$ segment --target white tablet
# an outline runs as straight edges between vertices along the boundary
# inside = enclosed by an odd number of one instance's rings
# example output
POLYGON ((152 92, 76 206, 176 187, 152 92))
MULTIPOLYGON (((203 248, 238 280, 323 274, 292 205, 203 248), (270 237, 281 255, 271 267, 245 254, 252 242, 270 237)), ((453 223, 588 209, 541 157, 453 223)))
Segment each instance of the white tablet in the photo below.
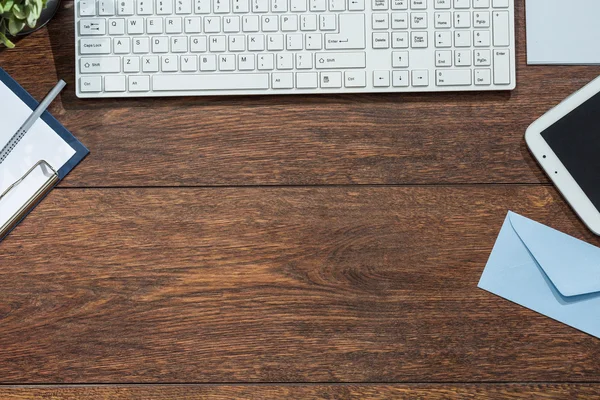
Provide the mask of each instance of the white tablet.
POLYGON ((600 236, 600 77, 569 97, 532 124, 528 129, 525 136, 528 147, 547 174, 586 225, 596 234, 600 236))

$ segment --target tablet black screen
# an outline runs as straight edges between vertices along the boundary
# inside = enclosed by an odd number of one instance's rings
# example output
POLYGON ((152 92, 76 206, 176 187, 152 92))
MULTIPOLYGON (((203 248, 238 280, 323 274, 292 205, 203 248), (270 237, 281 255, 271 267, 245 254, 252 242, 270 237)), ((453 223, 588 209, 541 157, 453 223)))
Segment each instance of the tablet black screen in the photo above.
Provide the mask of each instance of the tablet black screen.
POLYGON ((600 210, 600 92, 579 107, 571 112, 546 130, 542 132, 542 136, 598 210, 600 210))

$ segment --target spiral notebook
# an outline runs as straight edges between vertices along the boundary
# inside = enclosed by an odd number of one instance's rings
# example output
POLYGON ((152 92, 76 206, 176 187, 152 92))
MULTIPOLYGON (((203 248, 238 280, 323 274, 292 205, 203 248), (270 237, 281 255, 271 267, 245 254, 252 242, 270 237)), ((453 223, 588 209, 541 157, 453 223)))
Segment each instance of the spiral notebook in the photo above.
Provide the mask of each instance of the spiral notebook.
MULTIPOLYGON (((51 115, 46 111, 0 166, 0 241, 50 192, 52 188, 70 172, 90 152, 51 115)), ((4 71, 0 67, 0 148, 4 146, 37 106, 38 102, 4 71)))

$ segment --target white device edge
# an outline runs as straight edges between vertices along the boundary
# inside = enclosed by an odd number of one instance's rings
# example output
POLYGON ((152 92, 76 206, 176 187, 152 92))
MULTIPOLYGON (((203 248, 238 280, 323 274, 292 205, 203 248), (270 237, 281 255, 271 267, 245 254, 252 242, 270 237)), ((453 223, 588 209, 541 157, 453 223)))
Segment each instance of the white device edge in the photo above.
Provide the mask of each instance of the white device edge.
POLYGON ((568 97, 529 126, 524 137, 529 149, 543 169, 553 182, 557 188, 586 226, 595 234, 600 236, 600 210, 597 209, 542 136, 541 133, 600 92, 600 76, 582 88, 568 97))

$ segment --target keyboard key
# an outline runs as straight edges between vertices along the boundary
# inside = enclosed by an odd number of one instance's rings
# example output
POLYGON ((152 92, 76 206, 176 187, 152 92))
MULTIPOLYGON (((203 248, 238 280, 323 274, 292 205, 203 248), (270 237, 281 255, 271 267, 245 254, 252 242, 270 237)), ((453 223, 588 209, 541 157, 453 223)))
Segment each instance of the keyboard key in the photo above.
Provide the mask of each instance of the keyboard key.
POLYGON ((236 56, 234 55, 228 55, 224 54, 218 56, 219 60, 219 70, 222 71, 235 71, 236 67, 236 56))
POLYGON ((129 91, 134 92, 146 92, 150 90, 150 77, 148 76, 130 76, 129 79, 129 91))
POLYGON ((141 18, 130 18, 127 22, 127 33, 130 35, 143 34, 144 32, 144 20, 141 18))
POLYGON ((307 10, 307 0, 290 0, 290 10, 293 12, 306 12, 307 10))
POLYGON ((128 73, 136 73, 140 71, 140 58, 138 57, 124 57, 123 60, 123 72, 128 73))
POLYGON ((389 8, 389 1, 387 0, 372 0, 372 10, 375 11, 381 11, 388 10, 389 8))
MULTIPOLYGON (((447 48, 452 47, 452 33, 449 31, 441 31, 435 33, 435 47, 438 48, 447 48)), ((464 33, 460 33, 463 34, 464 36, 464 33)))
POLYGON ((473 27, 478 28, 489 28, 490 26, 490 13, 487 11, 479 11, 473 13, 473 27))
POLYGON ((79 15, 82 17, 96 16, 96 1, 94 0, 79 0, 79 15))
POLYGON ((454 37, 455 47, 471 47, 471 32, 469 31, 457 31, 454 33, 454 37))
POLYGON ((89 58, 85 57, 80 59, 80 72, 83 74, 96 73, 94 74, 105 73, 116 73, 121 72, 121 57, 111 57, 93 58, 89 58))
POLYGON ((474 53, 474 65, 477 66, 490 66, 491 64, 491 51, 489 50, 475 50, 474 53))
POLYGON ((409 54, 408 50, 403 52, 393 52, 392 55, 392 67, 395 68, 407 68, 409 65, 409 54))
POLYGON ((366 87, 366 71, 346 71, 344 74, 344 86, 348 88, 362 88, 366 87))
POLYGON ((88 36, 91 35, 106 35, 106 19, 81 19, 79 22, 79 34, 83 36, 84 35, 88 36))
POLYGON ((312 69, 313 67, 313 54, 311 53, 305 52, 307 53, 296 53, 296 68, 300 70, 307 69, 312 69))
POLYGON ((388 71, 374 71, 373 74, 373 86, 376 87, 389 87, 390 85, 390 72, 388 71))
POLYGON ((366 53, 362 52, 355 52, 339 53, 316 53, 315 58, 316 62, 315 63, 317 69, 337 69, 360 68, 366 68, 366 53))
POLYGON ((427 14, 425 13, 411 13, 411 29, 426 29, 428 25, 427 22, 427 14))
POLYGON ((161 59, 161 71, 164 72, 174 72, 178 71, 179 66, 178 65, 178 57, 173 55, 169 55, 171 56, 162 56, 161 59))
POLYGON ((364 11, 365 9, 365 0, 348 0, 348 9, 351 11, 364 11))
POLYGON ((151 72, 158 72, 159 70, 159 57, 157 56, 146 56, 142 58, 142 71, 146 73, 151 72))
POLYGON ((493 42, 494 46, 505 47, 510 45, 509 22, 509 13, 506 11, 493 11, 493 42))
POLYGON ((340 50, 365 49, 366 45, 365 32, 365 16, 362 14, 343 14, 339 16, 339 33, 329 33, 325 35, 325 48, 329 50, 340 50))
POLYGON ((418 87, 424 87, 429 86, 429 71, 427 70, 415 70, 413 71, 412 72, 412 82, 413 86, 418 87))
POLYGON ((434 20, 435 28, 438 29, 448 29, 452 27, 452 23, 451 21, 452 17, 450 12, 436 12, 434 15, 434 20))
POLYGON ((175 74, 165 75, 152 75, 152 86, 154 91, 194 91, 243 90, 264 90, 269 89, 269 74, 264 73, 262 74, 234 74, 180 75, 175 74))
POLYGON ((103 16, 111 16, 115 15, 115 0, 99 0, 98 3, 98 15, 103 16))
POLYGON ((91 38, 87 39, 80 39, 80 54, 92 55, 111 54, 111 42, 110 38, 91 38))
POLYGON ((408 87, 409 85, 409 71, 404 70, 402 71, 396 71, 396 70, 392 72, 392 86, 395 87, 408 87))
POLYGON ((89 76, 85 77, 80 77, 80 90, 87 93, 94 92, 102 92, 102 77, 98 76, 89 76))
POLYGON ((134 15, 135 11, 135 1, 133 0, 118 0, 118 5, 119 5, 117 10, 119 15, 125 16, 134 15))
POLYGON ((124 37, 120 38, 114 38, 113 46, 113 50, 115 54, 127 54, 131 52, 131 42, 129 38, 125 38, 124 37))
POLYGON ((442 69, 436 71, 436 86, 468 86, 472 84, 471 77, 472 73, 471 69, 442 69))
POLYGON ((496 8, 508 8, 509 6, 509 0, 492 0, 493 7, 496 8))
POLYGON ((455 50, 455 66, 471 66, 471 51, 469 50, 455 50))
POLYGON ((153 2, 155 0, 137 0, 137 14, 140 15, 152 15, 154 11, 153 2))
POLYGON ((294 68, 294 57, 292 53, 281 53, 276 56, 276 68, 279 70, 290 70, 294 68))
POLYGON ((475 85, 482 86, 487 86, 491 84, 491 70, 489 69, 476 69, 475 72, 475 85))
POLYGON ((454 12, 454 27, 457 28, 470 28, 471 26, 471 13, 468 11, 458 11, 454 12))
POLYGON ((477 47, 489 47, 491 43, 490 35, 490 31, 475 31, 474 34, 474 46, 477 47))
POLYGON ((409 0, 391 0, 391 6, 392 10, 407 10, 408 8, 408 4, 409 0))
POLYGON ((409 37, 408 32, 392 32, 392 48, 397 49, 409 48, 409 37))
POLYGON ((238 56, 238 69, 241 71, 253 71, 255 68, 255 55, 253 54, 244 54, 238 56))
POLYGON ((381 14, 373 14, 372 17, 372 29, 377 30, 387 30, 389 27, 389 14, 385 13, 381 14))
POLYGON ((392 29, 397 30, 403 29, 407 29, 408 27, 408 13, 392 13, 392 29))
POLYGON ((494 76, 494 84, 499 85, 507 85, 511 83, 510 72, 511 63, 510 62, 510 54, 508 50, 494 50, 493 54, 494 76))
POLYGON ((206 55, 200 56, 200 71, 207 72, 216 71, 217 69, 217 59, 216 55, 212 54, 208 54, 206 55))
POLYGON ((272 89, 292 89, 294 86, 294 73, 272 73, 272 89))
POLYGON ((318 88, 318 74, 315 72, 309 72, 305 73, 296 73, 296 87, 299 89, 314 89, 318 88))
POLYGON ((320 88, 342 88, 342 72, 320 72, 320 88))
POLYGON ((377 32, 373 33, 373 38, 372 47, 375 49, 387 49, 390 47, 389 38, 389 33, 387 32, 377 32))
POLYGON ((426 32, 411 32, 411 47, 414 48, 427 48, 428 46, 428 33, 426 32))
POLYGON ((436 51, 436 67, 451 67, 452 65, 452 51, 450 50, 445 50, 443 51, 436 51))
MULTIPOLYGON (((156 13, 159 15, 169 15, 173 13, 173 0, 156 0, 156 13)), ((118 0, 116 1, 120 1, 122 0, 118 0)))
POLYGON ((427 7, 427 0, 411 0, 411 9, 416 10, 425 10, 427 7))
POLYGON ((126 92, 126 76, 112 76, 106 76, 104 82, 104 90, 107 92, 126 92))

